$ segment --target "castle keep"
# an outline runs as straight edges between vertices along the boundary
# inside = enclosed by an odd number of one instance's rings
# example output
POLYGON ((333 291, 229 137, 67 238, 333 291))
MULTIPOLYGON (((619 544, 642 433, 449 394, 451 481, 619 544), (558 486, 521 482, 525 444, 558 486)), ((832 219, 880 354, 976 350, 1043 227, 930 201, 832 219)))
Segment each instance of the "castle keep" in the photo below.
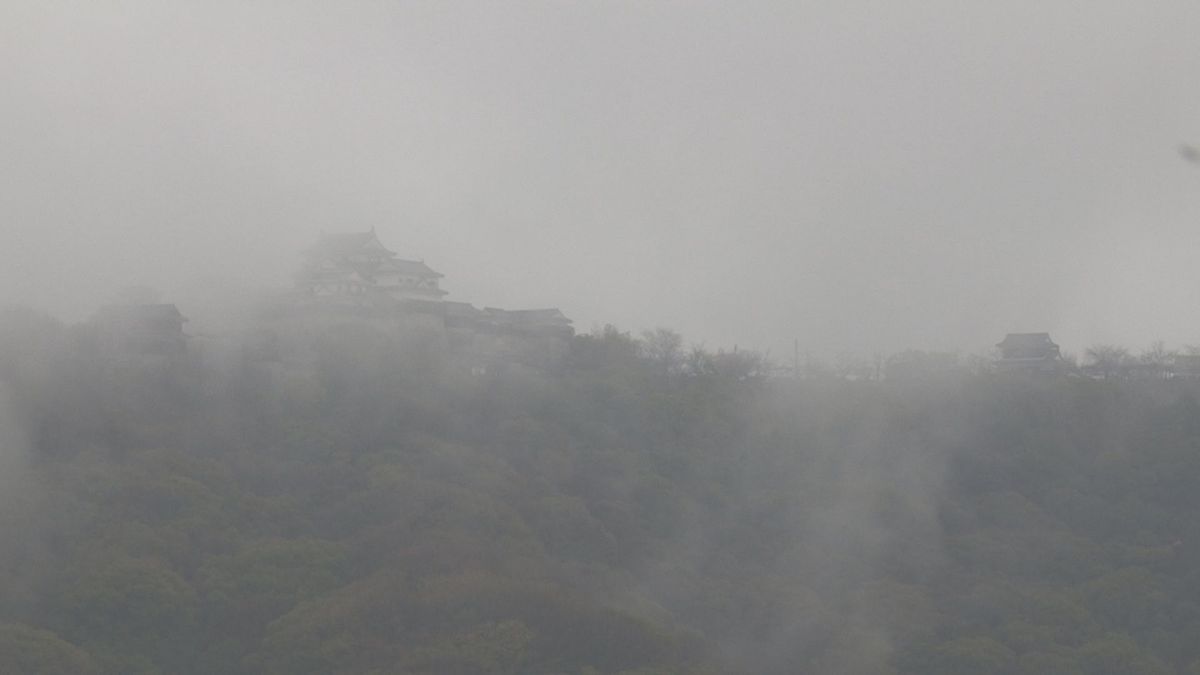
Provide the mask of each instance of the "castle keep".
POLYGON ((401 259, 383 245, 372 228, 369 232, 323 235, 309 251, 297 279, 298 289, 314 298, 347 299, 376 299, 438 301, 447 293, 439 288, 439 280, 443 275, 429 268, 424 262, 401 259))
POLYGON ((444 300, 447 293, 440 285, 443 275, 421 261, 401 258, 386 247, 373 229, 365 232, 325 234, 306 252, 295 281, 294 291, 276 308, 274 326, 284 332, 312 333, 328 329, 332 325, 358 325, 385 332, 411 343, 439 344, 480 367, 500 360, 542 364, 552 363, 565 352, 567 340, 574 335, 572 321, 556 308, 509 310, 491 307, 478 308, 468 303, 444 300))

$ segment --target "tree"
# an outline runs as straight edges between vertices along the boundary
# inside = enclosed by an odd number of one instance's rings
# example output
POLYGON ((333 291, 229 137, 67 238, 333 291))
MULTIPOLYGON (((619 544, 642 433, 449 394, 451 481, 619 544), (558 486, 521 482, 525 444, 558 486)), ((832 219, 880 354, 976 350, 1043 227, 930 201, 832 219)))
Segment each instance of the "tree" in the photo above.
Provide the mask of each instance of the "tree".
POLYGON ((1175 358, 1176 352, 1167 349, 1161 340, 1153 343, 1140 353, 1137 360, 1145 369, 1148 375, 1160 379, 1166 377, 1175 358))
POLYGON ((1078 648, 1079 660, 1085 675, 1168 675, 1174 671, 1159 659, 1150 654, 1146 654, 1134 640, 1126 634, 1111 633, 1078 648))
POLYGON ((52 675, 87 675, 98 672, 97 666, 90 655, 51 632, 20 624, 0 624, 0 673, 52 675))
POLYGON ((679 333, 664 328, 643 332, 640 348, 642 356, 650 362, 656 371, 665 374, 676 374, 680 372, 684 362, 683 339, 679 333))
POLYGON ((1091 346, 1084 352, 1088 362, 1084 368, 1098 375, 1104 379, 1108 379, 1123 374, 1131 361, 1129 352, 1126 348, 1114 345, 1101 344, 1091 346))
POLYGON ((990 637, 971 637, 955 639, 944 643, 933 650, 927 674, 961 675, 967 673, 982 675, 1005 673, 1017 658, 1012 650, 990 637))
POLYGON ((65 590, 60 604, 61 620, 69 629, 62 632, 78 641, 97 640, 105 642, 113 652, 124 656, 145 655, 163 668, 189 658, 185 644, 195 638, 196 599, 194 591, 184 579, 157 560, 117 558, 96 563, 65 590))

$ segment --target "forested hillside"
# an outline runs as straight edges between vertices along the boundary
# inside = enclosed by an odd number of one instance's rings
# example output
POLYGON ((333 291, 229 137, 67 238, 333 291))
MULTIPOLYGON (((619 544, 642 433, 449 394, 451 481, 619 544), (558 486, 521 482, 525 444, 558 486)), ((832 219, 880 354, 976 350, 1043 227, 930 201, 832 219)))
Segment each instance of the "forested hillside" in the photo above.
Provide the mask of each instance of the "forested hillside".
POLYGON ((947 372, 882 382, 768 377, 757 355, 681 350, 668 333, 639 340, 613 329, 573 338, 564 361, 551 367, 505 366, 471 370, 434 345, 413 345, 361 326, 337 325, 292 340, 303 361, 275 359, 247 338, 193 345, 176 358, 108 354, 89 332, 24 309, 0 315, 0 673, 571 673, 678 673, 1147 674, 1200 672, 1200 382, 1185 379, 1128 381, 947 372))

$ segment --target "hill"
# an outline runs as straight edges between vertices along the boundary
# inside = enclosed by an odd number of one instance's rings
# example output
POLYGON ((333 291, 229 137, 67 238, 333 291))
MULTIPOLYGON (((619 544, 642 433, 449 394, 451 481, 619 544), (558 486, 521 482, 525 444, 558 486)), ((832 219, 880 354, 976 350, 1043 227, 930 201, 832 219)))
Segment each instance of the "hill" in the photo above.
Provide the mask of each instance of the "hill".
POLYGON ((86 325, 69 326, 24 309, 0 316, 0 672, 95 673, 1139 673, 1200 672, 1200 492, 1200 384, 1192 380, 1111 380, 956 373, 883 382, 771 378, 757 354, 686 351, 669 331, 638 339, 612 328, 571 338, 561 359, 535 367, 515 361, 481 370, 459 363, 452 353, 359 324, 336 324, 288 337, 300 361, 265 356, 253 340, 238 338, 168 356, 113 355, 86 325))

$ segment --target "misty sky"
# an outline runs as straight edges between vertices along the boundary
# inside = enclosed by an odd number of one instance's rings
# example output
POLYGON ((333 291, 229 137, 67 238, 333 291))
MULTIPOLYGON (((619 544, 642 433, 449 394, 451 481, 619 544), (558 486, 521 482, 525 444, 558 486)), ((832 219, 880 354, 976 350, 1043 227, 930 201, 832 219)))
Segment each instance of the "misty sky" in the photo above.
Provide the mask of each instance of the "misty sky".
POLYGON ((1009 331, 1048 330, 1072 352, 1096 342, 1200 344, 1200 168, 1179 158, 1180 143, 1200 143, 1200 3, 1194 0, 1031 2, 654 2, 68 3, 11 0, 0 4, 0 300, 31 304, 76 320, 129 284, 151 285, 184 310, 222 293, 286 286, 302 251, 320 231, 376 229, 401 257, 422 258, 442 274, 451 299, 511 308, 559 306, 584 330, 607 321, 635 331, 664 324, 711 348, 740 344, 789 355, 793 338, 814 354, 911 348, 983 351, 1009 331))

